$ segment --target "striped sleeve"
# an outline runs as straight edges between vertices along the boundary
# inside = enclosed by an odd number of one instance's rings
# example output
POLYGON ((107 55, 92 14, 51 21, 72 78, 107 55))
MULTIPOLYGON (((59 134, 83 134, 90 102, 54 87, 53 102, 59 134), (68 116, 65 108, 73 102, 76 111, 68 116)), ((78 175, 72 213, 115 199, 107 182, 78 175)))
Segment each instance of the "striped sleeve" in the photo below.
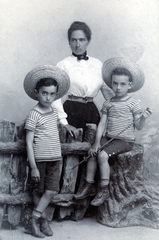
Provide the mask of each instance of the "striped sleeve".
POLYGON ((110 101, 105 101, 101 110, 101 113, 106 114, 107 114, 107 111, 110 110, 108 109, 112 107, 112 103, 111 105, 110 101))
POLYGON ((134 99, 132 99, 131 104, 132 111, 133 115, 136 115, 142 113, 142 110, 138 100, 134 99))
POLYGON ((31 131, 35 131, 36 126, 39 116, 38 112, 33 110, 32 109, 29 113, 28 117, 27 117, 25 125, 25 129, 27 129, 31 131))

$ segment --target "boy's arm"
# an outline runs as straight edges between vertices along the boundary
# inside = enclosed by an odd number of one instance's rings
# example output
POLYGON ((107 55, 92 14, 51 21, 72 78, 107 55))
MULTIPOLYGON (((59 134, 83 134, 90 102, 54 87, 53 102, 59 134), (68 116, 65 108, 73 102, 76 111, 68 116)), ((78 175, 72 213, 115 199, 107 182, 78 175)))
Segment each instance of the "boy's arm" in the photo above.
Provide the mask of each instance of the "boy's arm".
POLYGON ((138 130, 140 130, 144 127, 146 119, 153 113, 151 111, 148 107, 142 114, 138 114, 134 117, 135 123, 135 128, 138 130))
POLYGON ((32 179, 36 182, 39 182, 40 180, 40 174, 35 161, 33 147, 34 132, 29 130, 26 130, 26 146, 27 154, 31 169, 31 175, 32 179))
POLYGON ((99 144, 98 143, 100 144, 100 141, 106 126, 107 115, 106 114, 102 114, 99 124, 98 124, 96 136, 95 140, 95 144, 99 144))
POLYGON ((88 152, 88 154, 92 155, 93 157, 94 153, 95 153, 97 152, 99 147, 100 147, 100 141, 106 126, 107 115, 106 114, 102 114, 100 121, 97 128, 96 136, 94 145, 92 146, 88 152))

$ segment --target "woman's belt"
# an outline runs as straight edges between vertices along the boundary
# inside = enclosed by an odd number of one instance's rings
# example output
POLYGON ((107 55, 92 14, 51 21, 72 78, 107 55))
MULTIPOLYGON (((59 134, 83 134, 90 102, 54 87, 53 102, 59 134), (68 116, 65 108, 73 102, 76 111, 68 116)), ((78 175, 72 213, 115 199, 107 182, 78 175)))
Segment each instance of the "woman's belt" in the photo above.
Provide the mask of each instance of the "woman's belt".
POLYGON ((68 95, 68 100, 78 102, 84 103, 93 102, 93 97, 80 97, 72 95, 68 95))

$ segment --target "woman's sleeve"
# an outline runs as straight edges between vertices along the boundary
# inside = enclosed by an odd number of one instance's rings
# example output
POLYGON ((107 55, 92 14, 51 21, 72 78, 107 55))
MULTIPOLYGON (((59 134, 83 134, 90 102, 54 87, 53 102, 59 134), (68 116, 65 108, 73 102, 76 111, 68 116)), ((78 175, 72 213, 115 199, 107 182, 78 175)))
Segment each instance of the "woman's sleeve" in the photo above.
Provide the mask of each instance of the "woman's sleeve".
MULTIPOLYGON (((57 109, 59 120, 61 124, 66 125, 68 124, 67 120, 66 117, 67 119, 67 114, 65 112, 63 108, 63 99, 67 100, 65 99, 67 99, 67 94, 61 99, 59 99, 53 102, 52 106, 57 109)), ((59 61, 61 62, 58 62, 56 66, 65 71, 66 71, 64 62, 63 61, 59 61)))
POLYGON ((52 106, 57 109, 58 115, 59 120, 61 124, 66 125, 68 124, 67 120, 66 117, 67 119, 67 114, 65 112, 63 108, 62 100, 60 99, 57 100, 52 103, 52 106))
POLYGON ((63 61, 59 61, 56 65, 56 66, 65 71, 67 71, 65 69, 65 65, 63 61))
POLYGON ((112 89, 111 89, 107 86, 105 85, 107 84, 103 84, 101 88, 101 93, 102 91, 103 96, 105 99, 106 100, 110 100, 113 96, 114 98, 114 93, 112 89))

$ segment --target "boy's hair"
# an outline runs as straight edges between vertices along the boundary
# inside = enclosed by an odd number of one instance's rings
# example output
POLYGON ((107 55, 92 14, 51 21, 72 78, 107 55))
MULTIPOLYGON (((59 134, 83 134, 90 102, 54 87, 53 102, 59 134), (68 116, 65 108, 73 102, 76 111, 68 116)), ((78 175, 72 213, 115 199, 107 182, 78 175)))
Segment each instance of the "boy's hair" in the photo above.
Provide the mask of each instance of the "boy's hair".
POLYGON ((72 32, 78 30, 82 30, 85 34, 88 41, 92 40, 91 39, 91 34, 92 36, 91 30, 86 23, 78 21, 74 21, 76 22, 73 22, 68 30, 68 40, 70 43, 70 40, 72 32))
POLYGON ((58 86, 57 81, 51 78, 43 78, 39 80, 36 85, 35 89, 36 89, 38 92, 40 88, 44 86, 53 86, 51 85, 56 86, 57 86, 57 92, 58 90, 58 86))
POLYGON ((131 73, 125 68, 115 68, 112 73, 111 76, 111 80, 112 78, 112 76, 115 75, 124 75, 129 77, 129 82, 133 82, 131 73))

